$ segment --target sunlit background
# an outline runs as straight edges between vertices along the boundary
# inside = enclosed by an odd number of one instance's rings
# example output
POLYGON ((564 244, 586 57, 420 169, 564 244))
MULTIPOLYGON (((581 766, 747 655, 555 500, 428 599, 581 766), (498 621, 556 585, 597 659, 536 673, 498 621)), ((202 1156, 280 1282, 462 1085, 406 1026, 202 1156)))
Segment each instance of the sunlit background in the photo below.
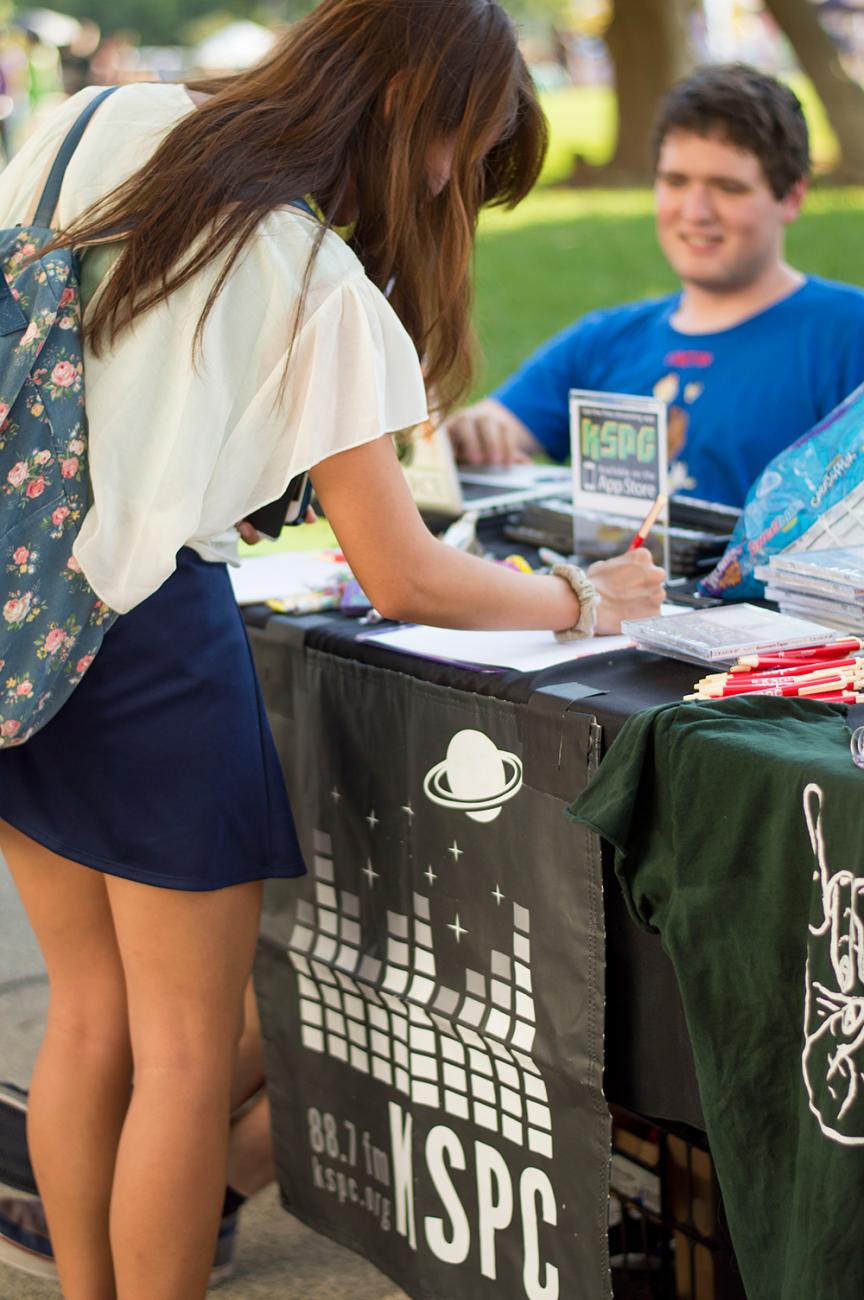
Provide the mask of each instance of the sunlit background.
MULTIPOLYGON (((861 248, 864 212, 864 0, 513 0, 509 3, 550 121, 552 143, 541 185, 515 214, 491 214, 483 221, 477 256, 477 324, 484 358, 477 393, 502 377, 539 341, 590 308, 668 291, 675 284, 653 241, 648 138, 652 108, 667 86, 700 62, 743 60, 788 80, 803 101, 811 130, 816 184, 803 218, 789 233, 789 258, 804 271, 864 284, 861 248)), ((290 23, 314 6, 307 0, 62 0, 51 9, 0 2, 0 148, 7 159, 58 101, 86 85, 153 79, 173 80, 247 67, 262 57, 290 23)))

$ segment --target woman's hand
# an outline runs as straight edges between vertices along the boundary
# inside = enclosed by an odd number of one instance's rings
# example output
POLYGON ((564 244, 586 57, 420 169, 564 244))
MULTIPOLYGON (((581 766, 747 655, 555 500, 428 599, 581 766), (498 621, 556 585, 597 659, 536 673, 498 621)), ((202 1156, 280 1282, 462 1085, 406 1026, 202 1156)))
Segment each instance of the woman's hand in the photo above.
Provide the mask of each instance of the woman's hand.
POLYGON ((622 619, 635 619, 654 616, 659 613, 664 596, 665 571, 654 564, 651 554, 645 547, 620 555, 610 560, 597 561, 587 568, 586 573, 597 590, 599 598, 595 631, 597 635, 620 634, 622 619))
POLYGON ((235 526, 243 542, 248 545, 253 546, 257 544, 262 540, 262 536, 248 520, 241 520, 235 526))
MULTIPOLYGON (((262 536, 248 520, 243 520, 238 523, 235 526, 242 540, 248 545, 253 546, 263 540, 262 536)), ((317 515, 313 507, 309 505, 305 513, 303 523, 310 524, 317 522, 317 515)))

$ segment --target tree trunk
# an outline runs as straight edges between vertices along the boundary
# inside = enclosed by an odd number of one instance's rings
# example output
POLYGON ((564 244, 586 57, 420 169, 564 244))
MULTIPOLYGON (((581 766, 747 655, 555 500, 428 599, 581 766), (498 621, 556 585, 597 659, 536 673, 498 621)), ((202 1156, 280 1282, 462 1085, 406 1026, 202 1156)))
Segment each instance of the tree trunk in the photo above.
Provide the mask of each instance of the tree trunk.
POLYGON ((864 179, 864 90, 847 75, 841 64, 837 49, 821 23, 816 9, 810 0, 763 0, 765 8, 773 17, 790 42, 800 65, 810 78, 824 106, 839 143, 841 160, 836 172, 836 179, 859 183, 864 179))
POLYGON ((694 0, 615 0, 614 14, 605 38, 614 64, 619 127, 615 153, 604 178, 625 183, 646 183, 652 176, 651 131, 659 100, 672 84, 693 69, 688 27, 694 0))

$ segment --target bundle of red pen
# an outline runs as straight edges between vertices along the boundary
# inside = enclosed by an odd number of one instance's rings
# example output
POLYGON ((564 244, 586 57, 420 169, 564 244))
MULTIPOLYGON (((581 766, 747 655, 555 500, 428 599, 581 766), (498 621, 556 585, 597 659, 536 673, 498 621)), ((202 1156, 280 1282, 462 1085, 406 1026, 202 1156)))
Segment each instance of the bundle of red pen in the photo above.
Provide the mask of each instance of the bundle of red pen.
POLYGON ((707 700, 747 694, 778 696, 796 696, 836 702, 855 703, 864 701, 864 643, 860 638, 850 637, 816 646, 770 654, 743 657, 726 672, 707 675, 695 684, 695 693, 684 697, 688 700, 707 700))

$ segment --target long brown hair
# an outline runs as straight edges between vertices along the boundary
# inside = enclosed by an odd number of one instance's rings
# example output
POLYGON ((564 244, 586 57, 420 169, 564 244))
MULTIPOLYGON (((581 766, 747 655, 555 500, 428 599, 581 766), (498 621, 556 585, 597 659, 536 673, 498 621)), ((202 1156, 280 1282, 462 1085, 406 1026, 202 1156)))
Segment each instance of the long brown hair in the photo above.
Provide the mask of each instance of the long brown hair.
POLYGON ((123 250, 95 305, 87 330, 96 350, 140 314, 159 303, 217 257, 224 258, 199 323, 199 334, 225 279, 264 216, 301 195, 312 194, 331 223, 350 201, 358 213, 353 243, 369 277, 382 291, 393 282, 391 301, 423 359, 427 382, 443 410, 467 389, 472 371, 470 259, 479 211, 484 204, 516 205, 534 185, 546 151, 546 126, 509 17, 495 0, 322 0, 313 12, 290 29, 271 55, 251 70, 221 79, 189 83, 191 89, 210 92, 210 97, 178 122, 145 165, 62 234, 62 242, 84 247, 123 235, 123 250), (436 197, 431 193, 426 165, 430 147, 450 139, 456 145, 451 180, 436 197))

